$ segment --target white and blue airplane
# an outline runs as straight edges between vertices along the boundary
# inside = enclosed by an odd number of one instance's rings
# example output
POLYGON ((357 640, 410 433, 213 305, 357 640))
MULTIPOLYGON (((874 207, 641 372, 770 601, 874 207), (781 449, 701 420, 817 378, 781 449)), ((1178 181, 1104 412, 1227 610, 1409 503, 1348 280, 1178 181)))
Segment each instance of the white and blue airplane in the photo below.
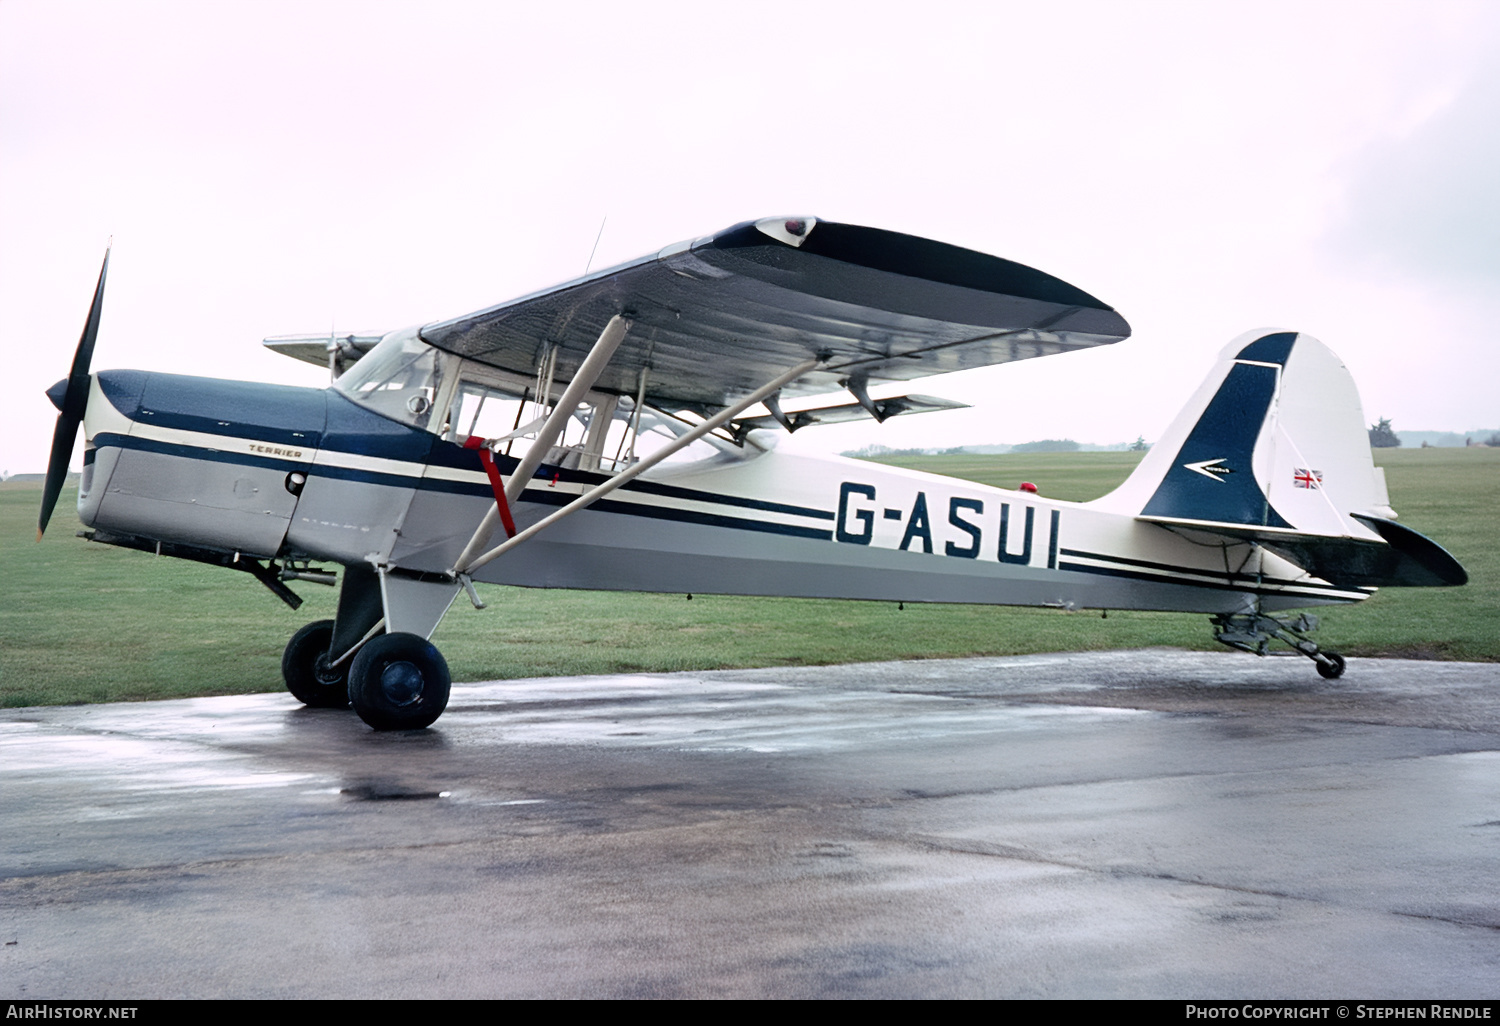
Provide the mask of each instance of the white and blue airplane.
POLYGON ((308 624, 287 644, 282 663, 286 687, 306 705, 351 706, 376 730, 425 728, 446 708, 451 678, 429 637, 460 593, 481 606, 473 581, 534 587, 1207 612, 1220 642, 1261 654, 1278 638, 1311 658, 1324 678, 1340 676, 1345 660, 1308 639, 1316 618, 1286 610, 1365 600, 1377 587, 1463 585, 1466 571, 1438 544, 1397 523, 1369 448, 1358 394, 1345 365, 1316 339, 1288 330, 1251 331, 1232 342, 1172 426, 1119 488, 1094 502, 1073 503, 849 459, 778 451, 779 435, 809 425, 957 407, 927 396, 872 399, 874 385, 1114 343, 1129 336, 1129 325, 1108 305, 1061 280, 1010 261, 907 235, 804 217, 755 220, 471 315, 372 336, 271 338, 272 349, 331 368, 331 388, 299 388, 128 370, 90 372, 108 266, 107 254, 70 376, 47 393, 60 409, 39 522, 39 541, 61 490, 80 422, 87 442, 77 510, 91 540, 247 571, 294 607, 290 581, 341 582, 336 619, 308 624), (833 394, 844 397, 792 411, 782 405, 833 394))

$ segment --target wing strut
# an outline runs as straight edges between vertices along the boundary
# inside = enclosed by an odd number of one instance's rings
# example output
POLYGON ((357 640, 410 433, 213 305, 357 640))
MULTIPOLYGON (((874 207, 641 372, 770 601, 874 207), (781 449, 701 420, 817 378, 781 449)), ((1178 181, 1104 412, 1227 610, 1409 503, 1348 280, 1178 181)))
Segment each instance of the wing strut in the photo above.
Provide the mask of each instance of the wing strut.
MULTIPOLYGON (((456 564, 453 573, 459 575, 470 574, 554 523, 586 507, 693 442, 731 420, 752 405, 764 399, 820 364, 821 360, 811 359, 797 365, 737 402, 704 421, 669 444, 604 482, 585 492, 572 502, 524 529, 498 546, 466 563, 467 551, 456 564)), ((529 478, 521 478, 519 472, 510 479, 513 485, 518 479, 524 483, 529 478)))
MULTIPOLYGON (((513 505, 577 407, 604 369, 628 331, 630 321, 622 315, 615 315, 608 323, 540 429, 536 438, 510 477, 504 492, 508 505, 513 505)), ((489 538, 502 514, 499 502, 490 508, 456 562, 455 568, 465 567, 489 538)), ((538 394, 544 400, 548 397, 538 394)))

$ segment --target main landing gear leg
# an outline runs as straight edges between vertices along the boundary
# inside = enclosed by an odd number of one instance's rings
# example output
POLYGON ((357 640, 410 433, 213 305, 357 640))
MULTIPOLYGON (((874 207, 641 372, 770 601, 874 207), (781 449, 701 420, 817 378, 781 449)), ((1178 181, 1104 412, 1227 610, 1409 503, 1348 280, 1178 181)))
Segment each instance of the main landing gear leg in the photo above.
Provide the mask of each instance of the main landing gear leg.
POLYGON ((1318 619, 1312 615, 1282 616, 1257 612, 1241 614, 1221 614, 1211 618, 1217 640, 1231 647, 1262 656, 1266 655, 1271 640, 1280 640, 1314 661, 1318 674, 1326 679, 1337 679, 1345 672, 1345 658, 1336 653, 1323 651, 1306 635, 1318 628, 1318 619))
POLYGON ((368 631, 353 643, 357 649, 348 665, 348 700, 362 720, 376 730, 413 730, 428 727, 443 713, 449 699, 451 679, 447 663, 429 639, 460 590, 460 583, 446 575, 417 573, 388 567, 350 566, 347 588, 358 589, 364 601, 356 603, 352 591, 350 606, 371 607, 372 611, 354 622, 355 628, 369 622, 368 631), (375 621, 373 609, 383 614, 375 621))
POLYGON ((344 708, 349 705, 348 676, 355 650, 378 630, 384 614, 378 575, 374 568, 365 563, 344 567, 336 618, 308 624, 292 637, 283 655, 282 672, 288 691, 307 706, 320 708, 344 708))
POLYGON ((289 691, 306 705, 318 707, 352 707, 375 730, 411 730, 429 727, 444 711, 449 697, 451 679, 445 659, 428 640, 461 587, 445 575, 422 574, 355 563, 345 568, 336 619, 310 623, 291 638, 283 658, 283 675, 289 691))

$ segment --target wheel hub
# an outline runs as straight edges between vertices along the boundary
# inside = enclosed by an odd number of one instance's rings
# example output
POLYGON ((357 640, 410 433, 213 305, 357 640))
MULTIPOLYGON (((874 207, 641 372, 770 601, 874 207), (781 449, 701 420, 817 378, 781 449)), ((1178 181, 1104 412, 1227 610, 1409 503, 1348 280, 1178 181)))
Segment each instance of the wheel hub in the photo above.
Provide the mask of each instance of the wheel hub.
POLYGON ((380 686, 385 697, 395 706, 407 706, 416 702, 421 698, 425 683, 421 670, 411 662, 399 659, 385 666, 380 673, 380 686))
POLYGON ((336 686, 343 682, 343 676, 340 670, 330 667, 326 652, 317 656, 314 662, 314 676, 320 684, 330 687, 336 686))

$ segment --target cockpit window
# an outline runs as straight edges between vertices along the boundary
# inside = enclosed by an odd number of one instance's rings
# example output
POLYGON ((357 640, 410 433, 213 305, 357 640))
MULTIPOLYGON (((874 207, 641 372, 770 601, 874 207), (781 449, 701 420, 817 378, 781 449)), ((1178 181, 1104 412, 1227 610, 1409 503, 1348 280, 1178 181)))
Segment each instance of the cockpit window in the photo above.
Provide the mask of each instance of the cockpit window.
POLYGON ((383 415, 418 428, 427 429, 441 384, 441 377, 445 362, 438 351, 419 339, 414 329, 389 334, 335 382, 334 387, 350 398, 383 415))

